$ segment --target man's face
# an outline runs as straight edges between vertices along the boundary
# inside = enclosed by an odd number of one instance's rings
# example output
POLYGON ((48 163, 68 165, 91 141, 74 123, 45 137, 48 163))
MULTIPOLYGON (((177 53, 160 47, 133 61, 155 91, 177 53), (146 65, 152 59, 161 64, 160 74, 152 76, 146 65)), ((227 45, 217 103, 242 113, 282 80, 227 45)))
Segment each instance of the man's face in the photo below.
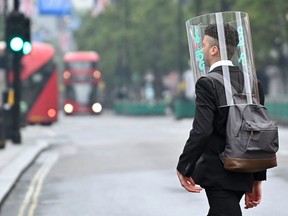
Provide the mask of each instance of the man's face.
POLYGON ((204 61, 206 66, 210 67, 211 66, 210 55, 210 47, 211 49, 210 40, 210 36, 206 35, 205 34, 202 42, 203 47, 202 48, 204 56, 204 61))
POLYGON ((204 61, 206 66, 210 67, 217 59, 217 54, 219 54, 219 52, 218 48, 215 44, 215 39, 210 36, 206 35, 205 34, 202 43, 203 47, 202 48, 204 56, 204 61))

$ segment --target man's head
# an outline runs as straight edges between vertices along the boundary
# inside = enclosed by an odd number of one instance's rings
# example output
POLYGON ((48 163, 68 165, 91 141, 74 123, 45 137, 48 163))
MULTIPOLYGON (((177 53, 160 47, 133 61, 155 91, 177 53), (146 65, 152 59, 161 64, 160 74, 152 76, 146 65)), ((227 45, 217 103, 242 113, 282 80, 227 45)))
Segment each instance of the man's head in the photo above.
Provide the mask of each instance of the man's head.
MULTIPOLYGON (((203 50, 205 57, 205 61, 206 65, 210 66, 217 61, 221 60, 220 54, 219 43, 218 33, 216 24, 211 24, 206 27, 204 34, 203 45, 203 50)), ((232 26, 228 24, 224 24, 224 31, 227 54, 228 59, 231 59, 237 48, 237 46, 239 42, 239 38, 237 30, 232 26)))

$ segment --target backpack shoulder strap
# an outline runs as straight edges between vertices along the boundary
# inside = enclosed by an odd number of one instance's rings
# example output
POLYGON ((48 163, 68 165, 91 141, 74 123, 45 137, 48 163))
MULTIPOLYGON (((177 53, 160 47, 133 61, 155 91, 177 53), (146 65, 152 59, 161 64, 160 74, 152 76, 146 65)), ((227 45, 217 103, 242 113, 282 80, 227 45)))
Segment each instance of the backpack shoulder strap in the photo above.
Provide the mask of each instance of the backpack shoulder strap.
MULTIPOLYGON (((209 73, 208 76, 209 78, 209 76, 215 79, 220 82, 223 86, 225 86, 224 83, 225 76, 224 78, 221 74, 213 72, 211 73, 209 73)), ((231 85, 232 91, 231 93, 236 94, 238 93, 235 88, 231 85)), ((228 91, 231 91, 229 88, 228 91)))
POLYGON ((216 96, 216 102, 218 108, 219 106, 219 100, 217 91, 216 86, 214 80, 210 77, 212 76, 206 75, 205 75, 201 77, 205 77, 209 78, 212 83, 213 89, 216 96))
POLYGON ((216 86, 212 78, 210 77, 212 76, 206 75, 202 76, 205 77, 209 78, 212 83, 213 87, 213 89, 216 89, 216 86))

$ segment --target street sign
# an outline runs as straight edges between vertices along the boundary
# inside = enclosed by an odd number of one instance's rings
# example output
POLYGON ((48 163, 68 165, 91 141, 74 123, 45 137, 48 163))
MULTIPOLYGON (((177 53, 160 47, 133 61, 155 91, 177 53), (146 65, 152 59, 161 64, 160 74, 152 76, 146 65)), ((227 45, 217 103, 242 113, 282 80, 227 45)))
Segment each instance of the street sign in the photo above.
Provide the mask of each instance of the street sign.
POLYGON ((46 15, 50 15, 61 16, 70 15, 72 10, 72 5, 71 0, 38 0, 38 8, 39 14, 46 15))

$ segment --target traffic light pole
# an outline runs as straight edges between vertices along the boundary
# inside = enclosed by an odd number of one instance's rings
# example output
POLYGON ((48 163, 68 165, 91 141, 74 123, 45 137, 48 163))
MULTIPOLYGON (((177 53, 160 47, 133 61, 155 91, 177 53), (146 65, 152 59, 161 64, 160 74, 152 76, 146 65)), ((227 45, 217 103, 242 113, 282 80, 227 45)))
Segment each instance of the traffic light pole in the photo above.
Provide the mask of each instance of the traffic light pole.
POLYGON ((13 82, 14 96, 15 101, 13 106, 12 109, 12 135, 11 139, 13 143, 18 144, 22 143, 21 142, 20 123, 20 110, 21 90, 21 82, 20 78, 21 62, 22 54, 18 53, 14 53, 13 58, 13 66, 14 78, 13 82))
POLYGON ((17 11, 19 10, 19 0, 14 0, 14 10, 17 11))
POLYGON ((7 48, 7 56, 10 56, 12 61, 13 78, 12 87, 14 91, 14 103, 11 108, 11 127, 9 127, 10 137, 13 142, 17 144, 21 143, 20 124, 21 113, 20 109, 21 93, 21 81, 20 77, 21 67, 21 60, 23 56, 30 53, 32 48, 30 34, 30 19, 26 17, 23 13, 19 12, 19 0, 14 0, 14 10, 6 16, 5 23, 5 40, 7 48))
MULTIPOLYGON (((18 144, 22 143, 21 142, 20 123, 20 103, 21 97, 20 92, 21 94, 21 88, 20 71, 22 54, 20 53, 13 53, 13 66, 14 78, 13 83, 14 95, 14 99, 15 101, 12 110, 12 135, 11 139, 13 143, 18 144)), ((19 10, 19 0, 14 0, 14 10, 17 11, 19 10)))

